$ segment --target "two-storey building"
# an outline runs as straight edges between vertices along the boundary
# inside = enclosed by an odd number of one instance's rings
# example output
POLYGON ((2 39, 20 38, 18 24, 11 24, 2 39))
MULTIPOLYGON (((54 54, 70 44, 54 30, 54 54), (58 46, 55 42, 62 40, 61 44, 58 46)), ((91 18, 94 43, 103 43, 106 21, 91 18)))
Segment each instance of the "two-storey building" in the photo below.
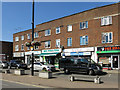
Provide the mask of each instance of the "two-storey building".
MULTIPOLYGON (((100 7, 95 8, 78 13, 60 18, 50 21, 36 25, 34 36, 34 40, 36 41, 40 41, 41 45, 37 47, 34 47, 34 50, 35 60, 38 60, 42 62, 47 62, 53 64, 57 66, 60 56, 65 57, 77 57, 93 59, 96 62, 100 63, 105 68, 111 67, 112 69, 117 68, 117 70, 120 66, 120 31, 119 27, 120 19, 120 13, 119 9, 120 3, 117 3, 113 4, 100 7)), ((25 63, 30 63, 31 57, 31 52, 30 48, 24 46, 25 42, 31 42, 32 40, 32 31, 30 30, 29 30, 13 34, 13 39, 14 43, 13 44, 14 50, 13 48, 14 53, 14 57, 21 58, 25 55, 25 63)))

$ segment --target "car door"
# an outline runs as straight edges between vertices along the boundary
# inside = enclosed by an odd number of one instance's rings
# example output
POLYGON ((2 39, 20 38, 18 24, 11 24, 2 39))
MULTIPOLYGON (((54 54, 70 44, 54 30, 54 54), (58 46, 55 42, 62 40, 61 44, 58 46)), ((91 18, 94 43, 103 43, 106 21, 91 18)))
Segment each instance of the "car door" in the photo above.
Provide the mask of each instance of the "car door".
POLYGON ((88 61, 85 59, 81 59, 81 67, 80 68, 82 72, 86 72, 88 69, 88 61))

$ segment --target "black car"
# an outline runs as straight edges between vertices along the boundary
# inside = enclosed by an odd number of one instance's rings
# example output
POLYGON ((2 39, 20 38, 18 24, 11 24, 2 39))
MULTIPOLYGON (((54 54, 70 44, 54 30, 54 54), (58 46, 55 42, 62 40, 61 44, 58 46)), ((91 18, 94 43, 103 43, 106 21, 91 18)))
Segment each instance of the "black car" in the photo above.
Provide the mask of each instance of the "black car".
POLYGON ((85 59, 81 58, 63 58, 59 60, 59 69, 64 70, 65 73, 74 72, 84 72, 90 75, 96 74, 100 74, 98 73, 102 72, 102 67, 98 64, 94 62, 94 61, 90 59, 87 59, 83 58, 85 59))
POLYGON ((15 68, 22 68, 27 69, 27 65, 22 62, 23 61, 17 60, 10 60, 9 67, 10 68, 14 67, 15 68))

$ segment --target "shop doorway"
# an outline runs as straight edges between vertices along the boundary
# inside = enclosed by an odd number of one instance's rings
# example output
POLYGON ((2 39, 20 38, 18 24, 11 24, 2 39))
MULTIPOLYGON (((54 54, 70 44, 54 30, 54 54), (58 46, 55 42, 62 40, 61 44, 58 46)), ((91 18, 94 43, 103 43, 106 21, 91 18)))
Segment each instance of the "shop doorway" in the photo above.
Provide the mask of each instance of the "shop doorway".
POLYGON ((112 63, 113 69, 118 69, 119 67, 119 56, 117 54, 116 56, 112 56, 112 63))

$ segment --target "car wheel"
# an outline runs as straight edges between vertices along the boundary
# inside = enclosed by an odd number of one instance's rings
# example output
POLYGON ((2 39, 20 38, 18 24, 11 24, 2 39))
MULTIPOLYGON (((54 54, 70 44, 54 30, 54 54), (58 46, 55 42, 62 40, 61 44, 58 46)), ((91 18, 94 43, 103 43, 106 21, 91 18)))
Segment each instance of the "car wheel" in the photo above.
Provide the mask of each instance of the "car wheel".
POLYGON ((89 75, 93 75, 94 73, 94 71, 93 70, 89 70, 89 75))

